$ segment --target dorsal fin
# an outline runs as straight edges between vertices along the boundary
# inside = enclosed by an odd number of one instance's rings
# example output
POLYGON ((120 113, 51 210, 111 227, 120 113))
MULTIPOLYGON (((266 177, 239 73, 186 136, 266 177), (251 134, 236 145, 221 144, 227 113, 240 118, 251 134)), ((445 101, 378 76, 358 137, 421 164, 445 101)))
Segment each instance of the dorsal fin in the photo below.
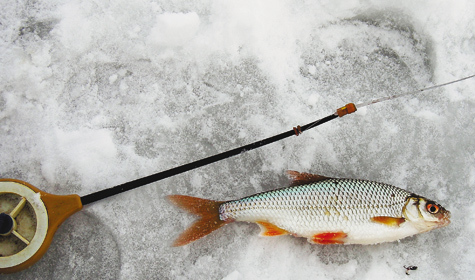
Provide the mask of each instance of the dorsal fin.
POLYGON ((287 173, 289 176, 291 180, 291 182, 290 186, 296 186, 314 183, 324 180, 329 179, 331 178, 319 175, 307 173, 301 173, 297 171, 288 170, 287 173))

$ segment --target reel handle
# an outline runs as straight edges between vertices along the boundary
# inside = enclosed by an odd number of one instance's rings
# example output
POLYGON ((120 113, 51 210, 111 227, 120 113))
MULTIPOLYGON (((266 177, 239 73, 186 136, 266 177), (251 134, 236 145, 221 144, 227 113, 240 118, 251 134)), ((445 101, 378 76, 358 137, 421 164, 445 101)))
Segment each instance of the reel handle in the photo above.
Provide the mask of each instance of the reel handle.
MULTIPOLYGON (((34 254, 22 260, 13 262, 12 266, 8 265, 12 257, 19 257, 16 255, 25 255, 21 253, 28 249, 29 245, 24 249, 14 255, 5 257, 0 257, 0 274, 18 272, 29 267, 35 263, 45 254, 51 243, 54 235, 59 226, 70 216, 82 209, 83 206, 80 198, 77 194, 67 195, 55 195, 42 191, 28 183, 20 180, 12 179, 0 179, 0 184, 5 183, 19 184, 31 190, 35 193, 39 193, 39 197, 46 209, 48 222, 46 234, 40 246, 34 254), (18 264, 14 264, 16 262, 20 262, 18 264)), ((34 201, 28 201, 31 203, 38 203, 34 201)), ((11 193, 16 193, 12 191, 11 193)))

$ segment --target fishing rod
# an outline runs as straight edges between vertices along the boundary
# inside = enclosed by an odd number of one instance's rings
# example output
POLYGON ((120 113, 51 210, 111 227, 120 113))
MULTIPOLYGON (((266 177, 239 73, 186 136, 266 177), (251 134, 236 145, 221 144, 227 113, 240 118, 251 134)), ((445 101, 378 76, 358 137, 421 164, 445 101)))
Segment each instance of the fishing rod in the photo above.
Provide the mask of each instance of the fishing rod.
POLYGON ((262 140, 196 161, 99 191, 81 197, 77 194, 65 195, 56 195, 47 193, 25 182, 14 179, 0 179, 0 212, 0 228, 0 273, 11 273, 20 271, 29 267, 39 260, 46 252, 52 241, 54 235, 59 226, 69 217, 82 209, 85 205, 179 174, 243 153, 275 142, 294 135, 298 136, 305 131, 323 124, 337 118, 353 113, 359 108, 373 104, 442 87, 475 77, 475 74, 460 79, 410 92, 380 98, 358 104, 350 103, 337 109, 334 113, 310 123, 262 140), (16 223, 21 217, 22 223, 16 223))

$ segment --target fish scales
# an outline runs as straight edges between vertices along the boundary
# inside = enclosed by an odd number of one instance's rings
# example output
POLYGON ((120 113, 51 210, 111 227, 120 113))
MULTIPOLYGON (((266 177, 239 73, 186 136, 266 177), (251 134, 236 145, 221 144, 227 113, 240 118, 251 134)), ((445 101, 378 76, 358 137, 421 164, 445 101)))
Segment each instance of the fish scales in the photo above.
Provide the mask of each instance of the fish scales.
POLYGON ((174 246, 182 246, 205 236, 217 229, 234 221, 255 222, 261 227, 260 236, 276 236, 290 234, 301 237, 306 237, 309 242, 320 244, 371 244, 394 241, 409 236, 446 226, 450 223, 450 212, 435 202, 397 187, 382 183, 355 179, 337 179, 313 174, 288 171, 293 183, 288 187, 260 193, 232 201, 218 201, 181 195, 173 195, 167 196, 172 203, 200 217, 193 225, 182 233, 174 242, 174 246))
POLYGON ((298 236, 306 236, 314 233, 316 229, 323 231, 348 231, 372 222, 371 218, 377 216, 401 217, 403 207, 411 193, 404 190, 387 184, 355 179, 329 179, 323 181, 264 192, 236 200, 223 203, 220 207, 220 219, 226 221, 230 220, 254 222, 261 221, 267 221, 298 236))

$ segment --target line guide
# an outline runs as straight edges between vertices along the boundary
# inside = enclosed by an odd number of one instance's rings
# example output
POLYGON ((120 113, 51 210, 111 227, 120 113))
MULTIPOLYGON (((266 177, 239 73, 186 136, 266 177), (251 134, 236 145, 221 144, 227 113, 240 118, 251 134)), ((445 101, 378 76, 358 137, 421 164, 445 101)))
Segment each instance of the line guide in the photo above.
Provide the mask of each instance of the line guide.
POLYGON ((262 140, 212 156, 167 170, 86 195, 81 197, 77 194, 67 195, 57 195, 46 193, 27 183, 16 179, 0 179, 0 200, 3 213, 0 213, 0 274, 17 272, 29 267, 39 260, 46 252, 58 227, 69 217, 82 209, 84 205, 170 177, 182 173, 246 152, 294 135, 299 135, 305 131, 325 123, 336 118, 355 112, 358 108, 408 95, 411 95, 445 86, 475 77, 475 74, 464 78, 414 91, 380 98, 358 104, 350 103, 338 109, 332 114, 310 123, 262 140), (20 224, 15 221, 21 214, 23 221, 30 220, 32 225, 37 225, 33 228, 25 228, 26 221, 20 224))

